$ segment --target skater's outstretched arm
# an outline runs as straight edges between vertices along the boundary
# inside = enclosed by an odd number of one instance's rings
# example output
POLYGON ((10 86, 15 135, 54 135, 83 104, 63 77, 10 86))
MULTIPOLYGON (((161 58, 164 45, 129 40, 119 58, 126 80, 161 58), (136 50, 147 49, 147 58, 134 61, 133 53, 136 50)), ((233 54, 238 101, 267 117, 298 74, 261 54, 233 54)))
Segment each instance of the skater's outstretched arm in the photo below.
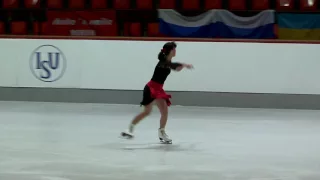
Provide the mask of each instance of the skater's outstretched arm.
POLYGON ((170 68, 176 71, 180 71, 184 68, 191 69, 193 68, 193 65, 189 64, 181 63, 174 63, 170 62, 170 68))

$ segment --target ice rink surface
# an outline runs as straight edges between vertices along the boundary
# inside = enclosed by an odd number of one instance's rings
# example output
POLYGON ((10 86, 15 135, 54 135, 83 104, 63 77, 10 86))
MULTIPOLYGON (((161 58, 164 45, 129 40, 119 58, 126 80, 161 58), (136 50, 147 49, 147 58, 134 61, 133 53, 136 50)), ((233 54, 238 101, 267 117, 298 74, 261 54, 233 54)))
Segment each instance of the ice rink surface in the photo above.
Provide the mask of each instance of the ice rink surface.
POLYGON ((171 107, 167 132, 173 139, 173 145, 160 144, 157 135, 157 131, 159 123, 159 114, 157 108, 153 110, 153 114, 136 127, 136 138, 132 140, 119 139, 120 132, 126 129, 133 116, 142 109, 138 106, 120 105, 81 104, 11 102, 0 102, 0 180, 320 180, 320 111, 279 110, 251 109, 206 108, 184 107, 171 107))

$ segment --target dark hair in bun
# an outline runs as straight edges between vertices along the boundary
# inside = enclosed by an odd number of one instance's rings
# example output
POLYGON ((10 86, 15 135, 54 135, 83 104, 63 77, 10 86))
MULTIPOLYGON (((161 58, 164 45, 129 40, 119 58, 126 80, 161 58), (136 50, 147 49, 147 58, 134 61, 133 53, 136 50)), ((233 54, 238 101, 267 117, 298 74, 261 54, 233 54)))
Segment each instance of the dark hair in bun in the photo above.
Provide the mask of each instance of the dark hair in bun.
POLYGON ((174 42, 168 42, 164 44, 162 50, 159 52, 158 57, 159 61, 166 61, 167 59, 167 57, 171 51, 172 50, 177 47, 177 44, 174 42))

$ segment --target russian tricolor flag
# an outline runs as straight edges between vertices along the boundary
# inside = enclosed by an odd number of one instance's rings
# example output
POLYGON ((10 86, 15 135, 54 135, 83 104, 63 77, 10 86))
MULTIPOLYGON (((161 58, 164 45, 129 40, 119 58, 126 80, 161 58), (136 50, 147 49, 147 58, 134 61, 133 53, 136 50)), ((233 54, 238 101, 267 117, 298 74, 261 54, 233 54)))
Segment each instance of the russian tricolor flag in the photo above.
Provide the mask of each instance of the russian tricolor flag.
POLYGON ((174 10, 170 9, 159 9, 158 14, 160 22, 160 32, 165 35, 173 37, 184 37, 207 38, 213 38, 217 37, 222 38, 233 38, 260 39, 266 39, 275 38, 276 36, 274 32, 275 16, 273 10, 265 10, 254 16, 248 17, 241 17, 234 14, 226 10, 211 10, 197 16, 190 17, 184 16, 174 10))

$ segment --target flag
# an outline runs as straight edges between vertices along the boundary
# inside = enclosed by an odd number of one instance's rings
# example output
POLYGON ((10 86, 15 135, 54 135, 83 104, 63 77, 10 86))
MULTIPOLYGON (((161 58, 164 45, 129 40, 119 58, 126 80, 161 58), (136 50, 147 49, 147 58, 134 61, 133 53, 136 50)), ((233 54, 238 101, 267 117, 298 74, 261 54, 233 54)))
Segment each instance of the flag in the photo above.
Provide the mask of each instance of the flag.
POLYGON ((223 38, 241 38, 258 39, 275 38, 274 27, 275 21, 274 14, 274 10, 265 10, 254 16, 248 17, 241 17, 234 14, 226 10, 211 10, 197 16, 190 17, 184 16, 177 12, 173 10, 169 9, 159 9, 158 14, 160 23, 159 24, 159 30, 162 34, 173 37, 185 37, 208 38, 212 38, 216 37, 223 38))
POLYGON ((177 11, 170 9, 160 9, 162 10, 158 10, 159 22, 159 29, 160 33, 173 37, 190 37, 209 38, 213 36, 211 24, 213 19, 213 11, 208 11, 204 13, 197 16, 189 17, 184 16, 177 12, 177 11))
POLYGON ((277 15, 279 40, 280 39, 295 40, 320 40, 320 14, 303 14, 285 13, 281 13, 277 15))
POLYGON ((230 12, 226 10, 219 10, 214 14, 213 28, 217 32, 218 36, 222 38, 257 39, 266 39, 275 38, 274 26, 275 22, 274 11, 272 10, 267 10, 260 12, 260 13, 250 17, 245 17, 237 16, 230 12))

